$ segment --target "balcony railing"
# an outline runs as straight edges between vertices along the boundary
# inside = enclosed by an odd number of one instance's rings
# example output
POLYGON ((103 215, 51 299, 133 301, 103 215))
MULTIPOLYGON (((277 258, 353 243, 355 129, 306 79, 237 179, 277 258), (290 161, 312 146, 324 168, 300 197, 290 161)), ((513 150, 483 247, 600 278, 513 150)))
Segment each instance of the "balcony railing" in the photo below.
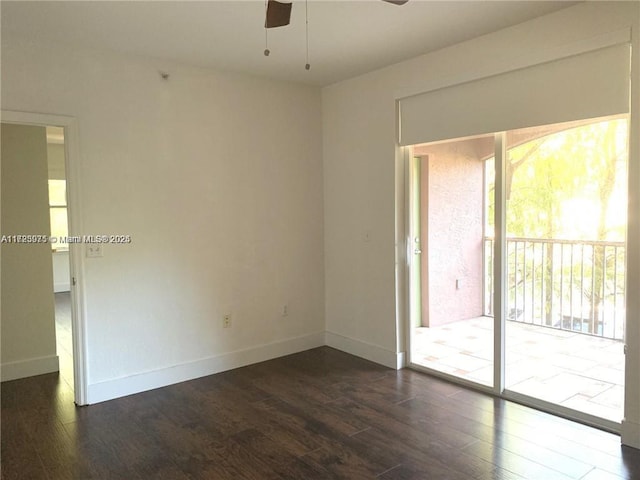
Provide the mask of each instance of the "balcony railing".
MULTIPOLYGON (((556 240, 521 238, 508 238, 506 242, 507 252, 507 320, 543 326, 619 340, 624 339, 625 309, 625 242, 556 240)), ((494 240, 485 236, 484 243, 485 273, 484 315, 493 316, 493 262, 494 240)))

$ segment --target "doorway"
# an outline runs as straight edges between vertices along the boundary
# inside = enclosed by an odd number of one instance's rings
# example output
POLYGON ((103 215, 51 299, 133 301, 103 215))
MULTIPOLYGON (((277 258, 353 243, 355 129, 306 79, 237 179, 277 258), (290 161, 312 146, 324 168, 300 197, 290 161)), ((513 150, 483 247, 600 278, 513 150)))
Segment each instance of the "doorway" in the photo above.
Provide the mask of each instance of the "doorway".
MULTIPOLYGON (((410 223, 419 218, 420 255, 410 255, 411 292, 421 300, 420 316, 412 309, 410 348, 412 365, 515 400, 618 432, 623 415, 624 382, 625 274, 627 205, 628 121, 626 115, 537 127, 411 147, 410 223)), ((413 242, 415 225, 410 229, 413 242)))
MULTIPOLYGON (((38 322, 25 322, 30 328, 9 330, 3 321, 3 347, 14 338, 13 344, 24 346, 23 351, 13 352, 18 361, 8 362, 3 357, 3 368, 6 362, 18 367, 12 378, 22 378, 52 371, 59 371, 59 379, 65 401, 73 400, 78 405, 86 405, 86 364, 82 285, 82 258, 78 245, 66 243, 66 236, 80 232, 80 206, 77 181, 78 177, 77 130, 75 118, 62 116, 2 111, 2 124, 5 131, 27 129, 35 140, 25 141, 26 145, 42 145, 39 161, 24 162, 37 165, 38 215, 45 219, 35 227, 26 229, 13 225, 15 232, 4 229, 3 234, 21 234, 42 238, 38 250, 42 261, 34 265, 32 277, 48 286, 37 296, 44 299, 42 312, 37 312, 44 330, 40 330, 38 322), (37 352, 47 352, 45 358, 37 352), (48 364, 41 364, 44 358, 48 364)), ((14 256, 9 248, 3 248, 3 292, 8 284, 27 292, 26 296, 33 299, 34 292, 19 286, 21 282, 5 270, 5 263, 14 256)), ((28 184, 33 178, 29 176, 13 180, 28 184)), ((21 249, 31 263, 34 256, 25 249, 21 249)), ((3 320, 6 300, 10 295, 3 297, 3 320)), ((7 212, 3 203, 3 221, 7 212)), ((20 247, 17 240, 11 247, 20 247)), ((29 298, 20 305, 29 305, 29 298)), ((3 247, 9 247, 3 239, 3 247)), ((5 196, 3 177, 3 198, 5 196)))

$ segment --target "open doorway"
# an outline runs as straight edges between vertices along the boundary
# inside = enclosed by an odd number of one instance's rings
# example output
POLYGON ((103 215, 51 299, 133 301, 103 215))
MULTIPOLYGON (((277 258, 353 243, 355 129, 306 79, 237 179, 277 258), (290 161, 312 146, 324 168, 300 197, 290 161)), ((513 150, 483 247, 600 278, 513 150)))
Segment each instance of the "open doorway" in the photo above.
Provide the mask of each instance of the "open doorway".
POLYGON ((60 402, 86 405, 85 343, 81 287, 81 257, 76 245, 67 241, 71 233, 76 235, 79 230, 79 208, 77 195, 68 183, 78 176, 73 174, 77 156, 71 147, 77 144, 76 121, 71 117, 3 111, 2 120, 2 300, 2 382, 58 372, 60 402))

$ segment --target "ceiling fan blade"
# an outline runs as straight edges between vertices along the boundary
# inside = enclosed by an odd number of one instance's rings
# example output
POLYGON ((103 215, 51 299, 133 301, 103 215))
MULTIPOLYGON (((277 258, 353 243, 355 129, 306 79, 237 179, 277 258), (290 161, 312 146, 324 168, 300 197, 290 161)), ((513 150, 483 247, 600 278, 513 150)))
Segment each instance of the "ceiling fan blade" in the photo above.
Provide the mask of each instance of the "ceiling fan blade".
POLYGON ((268 0, 265 21, 265 28, 274 28, 288 25, 290 22, 292 3, 288 2, 280 2, 276 0, 268 0))
POLYGON ((396 5, 403 5, 409 1, 407 0, 382 0, 396 5))

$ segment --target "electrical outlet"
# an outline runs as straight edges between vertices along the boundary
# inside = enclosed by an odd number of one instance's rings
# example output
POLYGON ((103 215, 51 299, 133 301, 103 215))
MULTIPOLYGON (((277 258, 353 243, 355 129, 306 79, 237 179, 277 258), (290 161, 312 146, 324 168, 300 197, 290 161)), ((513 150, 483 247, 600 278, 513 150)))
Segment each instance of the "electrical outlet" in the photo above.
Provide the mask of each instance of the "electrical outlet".
POLYGON ((282 310, 282 316, 284 317, 288 316, 288 305, 286 304, 284 304, 282 310))
POLYGON ((90 258, 101 257, 103 256, 103 247, 101 243, 90 243, 86 244, 86 257, 90 258))
POLYGON ((232 323, 231 316, 231 314, 225 314, 223 317, 223 328, 230 328, 232 323))

